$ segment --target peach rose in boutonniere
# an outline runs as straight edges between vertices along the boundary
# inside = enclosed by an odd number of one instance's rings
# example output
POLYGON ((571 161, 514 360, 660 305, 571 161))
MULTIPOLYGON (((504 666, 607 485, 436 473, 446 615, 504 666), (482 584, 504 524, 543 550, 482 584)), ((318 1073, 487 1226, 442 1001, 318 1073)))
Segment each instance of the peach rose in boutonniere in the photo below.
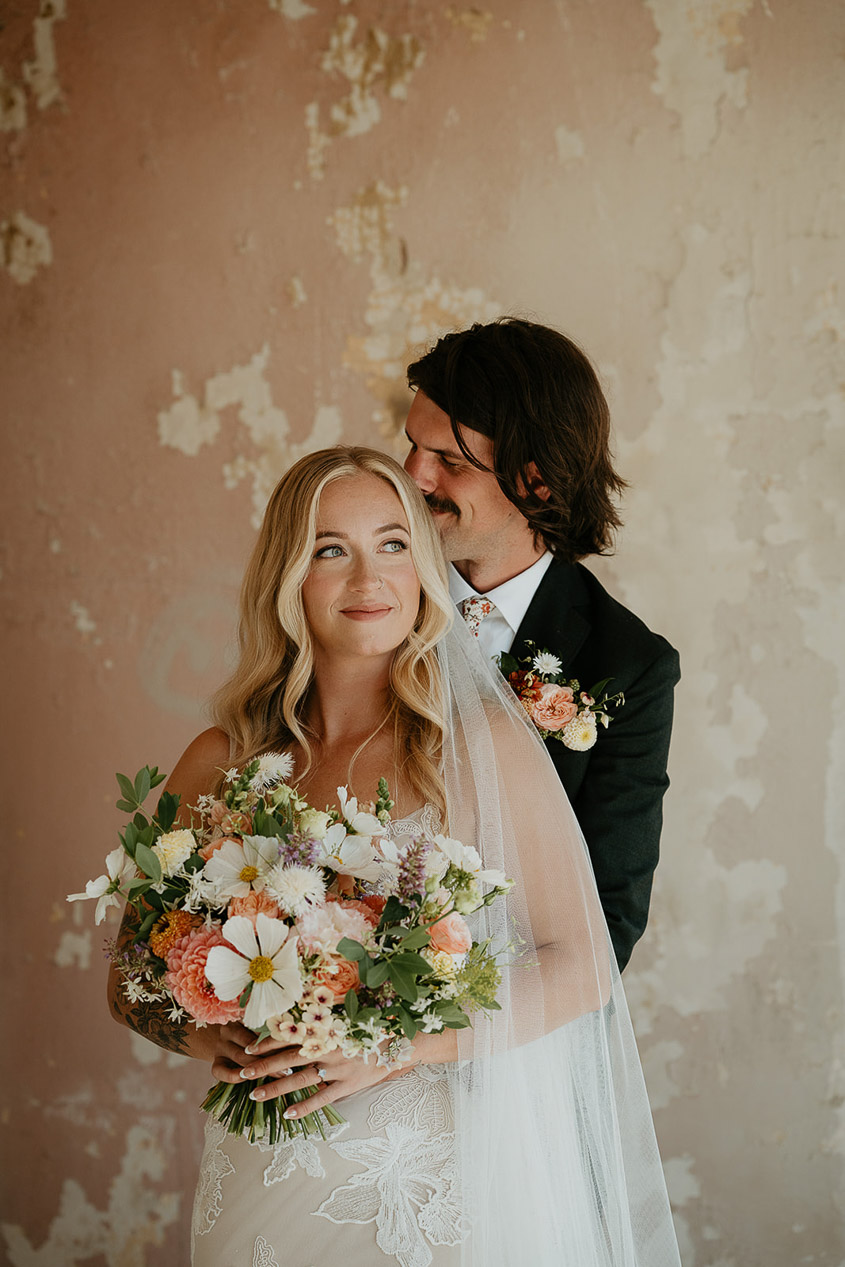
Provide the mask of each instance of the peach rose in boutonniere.
POLYGON ((561 730, 578 715, 578 706, 571 687, 548 683, 541 686, 534 699, 531 700, 528 711, 532 719, 539 728, 550 731, 561 730))

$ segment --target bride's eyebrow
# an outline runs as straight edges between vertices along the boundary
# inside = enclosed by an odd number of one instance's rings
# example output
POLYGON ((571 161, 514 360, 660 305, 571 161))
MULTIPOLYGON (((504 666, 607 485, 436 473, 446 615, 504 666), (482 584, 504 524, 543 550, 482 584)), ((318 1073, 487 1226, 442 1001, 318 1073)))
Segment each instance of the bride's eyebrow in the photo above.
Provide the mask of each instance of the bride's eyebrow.
MULTIPOLYGON (((392 523, 380 527, 374 530, 373 535, 377 536, 387 532, 399 530, 407 534, 409 530, 406 525, 399 523, 392 523)), ((340 531, 328 530, 323 530, 316 533, 316 541, 327 537, 331 537, 344 540, 348 540, 348 534, 340 531)))

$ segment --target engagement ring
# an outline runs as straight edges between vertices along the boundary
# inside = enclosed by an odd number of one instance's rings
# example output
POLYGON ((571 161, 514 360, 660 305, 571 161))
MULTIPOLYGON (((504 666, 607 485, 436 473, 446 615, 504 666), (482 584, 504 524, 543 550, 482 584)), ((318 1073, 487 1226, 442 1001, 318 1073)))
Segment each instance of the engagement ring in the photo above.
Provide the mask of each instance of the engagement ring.
POLYGON ((320 1080, 324 1080, 326 1077, 328 1071, 324 1068, 317 1068, 316 1072, 320 1080))

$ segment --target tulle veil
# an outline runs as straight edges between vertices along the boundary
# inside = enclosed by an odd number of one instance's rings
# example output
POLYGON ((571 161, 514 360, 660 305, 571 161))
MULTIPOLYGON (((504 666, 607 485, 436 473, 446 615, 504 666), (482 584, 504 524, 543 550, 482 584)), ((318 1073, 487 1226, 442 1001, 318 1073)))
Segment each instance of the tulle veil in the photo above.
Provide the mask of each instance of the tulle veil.
POLYGON ((444 752, 449 835, 478 846, 486 867, 504 871, 515 882, 508 896, 471 916, 474 937, 506 950, 499 1011, 475 1014, 472 1028, 459 1032, 459 1061, 448 1068, 454 1104, 463 1214, 471 1231, 462 1244, 461 1267, 546 1267, 679 1267, 680 1260, 640 1062, 618 970, 599 901, 584 839, 548 753, 528 717, 460 619, 437 646, 448 695, 449 714, 444 752))

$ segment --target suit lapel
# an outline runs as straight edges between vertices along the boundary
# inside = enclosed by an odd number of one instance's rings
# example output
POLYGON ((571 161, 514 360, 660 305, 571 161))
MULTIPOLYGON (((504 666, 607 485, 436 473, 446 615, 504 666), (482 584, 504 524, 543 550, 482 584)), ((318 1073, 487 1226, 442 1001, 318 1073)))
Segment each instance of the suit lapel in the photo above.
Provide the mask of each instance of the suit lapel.
POLYGON ((564 674, 591 631, 589 616, 589 597, 577 565, 563 563, 555 559, 548 569, 539 586, 514 639, 511 653, 518 658, 535 653, 527 642, 532 642, 535 648, 550 651, 561 660, 564 674))

